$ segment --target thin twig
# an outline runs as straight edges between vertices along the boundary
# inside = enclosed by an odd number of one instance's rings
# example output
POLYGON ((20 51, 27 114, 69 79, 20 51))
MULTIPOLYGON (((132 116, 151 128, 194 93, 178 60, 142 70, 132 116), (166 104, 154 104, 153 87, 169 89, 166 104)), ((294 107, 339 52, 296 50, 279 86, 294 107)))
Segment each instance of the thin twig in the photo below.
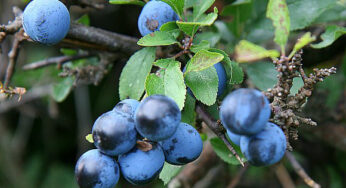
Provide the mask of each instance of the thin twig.
POLYGON ((214 120, 214 118, 204 110, 201 104, 197 104, 196 109, 197 114, 200 116, 200 117, 215 134, 225 143, 227 147, 232 153, 240 163, 244 168, 244 163, 239 156, 230 143, 227 139, 225 135, 225 131, 220 122, 214 120))
POLYGON ((306 75, 302 66, 300 66, 299 69, 299 73, 300 73, 302 78, 305 83, 308 77, 306 75))
POLYGON ((57 64, 60 66, 65 63, 71 61, 81 59, 89 58, 94 56, 90 54, 78 54, 80 55, 70 56, 63 56, 48 58, 44 60, 28 64, 22 67, 23 70, 31 70, 40 68, 51 65, 56 64, 57 64))
POLYGON ((286 151, 286 156, 288 160, 289 160, 292 165, 292 166, 297 174, 302 178, 307 185, 313 188, 320 188, 321 186, 309 177, 309 176, 298 162, 292 154, 293 153, 287 152, 286 151))
POLYGON ((227 187, 228 188, 235 188, 238 184, 243 176, 247 170, 249 166, 248 165, 247 163, 243 168, 240 169, 236 175, 231 181, 227 187))
POLYGON ((6 25, 0 25, 0 32, 3 32, 9 34, 13 34, 17 32, 22 26, 22 10, 15 6, 13 8, 13 12, 15 16, 15 20, 6 25))
POLYGON ((20 106, 24 104, 34 100, 39 99, 50 94, 51 92, 51 85, 46 85, 48 86, 44 86, 36 87, 28 91, 22 98, 22 100, 18 101, 17 99, 13 98, 8 100, 2 101, 0 101, 0 114, 12 109, 20 106))
POLYGON ((283 188, 294 188, 296 187, 287 170, 284 165, 281 162, 274 166, 273 166, 275 173, 281 184, 283 188))
POLYGON ((71 24, 70 29, 66 37, 62 42, 62 44, 72 45, 81 48, 85 48, 95 50, 99 50, 115 52, 122 52, 128 55, 132 54, 141 48, 137 44, 138 39, 124 35, 93 27, 86 26, 79 24, 71 24))
POLYGON ((174 59, 175 59, 183 55, 184 54, 188 53, 188 51, 183 50, 181 51, 172 57, 174 59))
POLYGON ((240 163, 243 167, 245 166, 243 161, 242 161, 240 157, 234 149, 226 137, 225 133, 222 134, 217 136, 220 137, 222 141, 226 144, 227 147, 232 153, 240 163))
POLYGON ((13 41, 12 48, 8 55, 9 59, 9 63, 7 67, 5 79, 4 86, 5 89, 8 88, 10 82, 13 74, 16 62, 16 61, 20 47, 20 45, 23 39, 21 36, 24 34, 24 30, 22 28, 18 33, 17 32, 13 41))
POLYGON ((175 59, 183 55, 183 54, 187 54, 190 53, 190 49, 192 45, 193 37, 193 35, 191 38, 187 37, 183 40, 183 45, 182 45, 179 43, 178 43, 183 50, 178 53, 174 56, 171 58, 175 59))

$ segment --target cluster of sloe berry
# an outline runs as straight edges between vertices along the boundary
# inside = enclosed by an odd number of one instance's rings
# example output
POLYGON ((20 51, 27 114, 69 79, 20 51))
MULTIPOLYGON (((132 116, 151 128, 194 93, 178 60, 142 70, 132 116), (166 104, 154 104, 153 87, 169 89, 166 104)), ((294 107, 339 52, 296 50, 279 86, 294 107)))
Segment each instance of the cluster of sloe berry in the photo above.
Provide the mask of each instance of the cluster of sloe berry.
POLYGON ((113 188, 117 183, 121 173, 126 180, 135 185, 140 185, 148 183, 157 177, 161 171, 165 161, 171 164, 178 165, 184 165, 197 159, 202 151, 203 143, 199 134, 195 128, 188 124, 181 122, 181 113, 177 105, 171 98, 161 95, 153 95, 144 99, 141 103, 132 99, 126 99, 118 103, 113 110, 102 114, 95 122, 92 129, 92 135, 94 143, 97 148, 86 152, 79 159, 75 167, 75 173, 79 187, 92 187, 113 188))
MULTIPOLYGON (((105 188, 115 186, 119 179, 121 173, 126 180, 135 185, 145 184, 156 178, 164 166, 164 161, 176 165, 182 165, 193 161, 200 155, 203 146, 202 141, 198 133, 192 126, 181 122, 181 113, 176 103, 168 97, 159 95, 154 95, 148 97, 141 102, 131 99, 124 100, 117 104, 112 111, 103 114, 95 121, 92 131, 94 143, 97 148, 84 153, 77 162, 75 172, 78 184, 82 187, 100 187, 105 188)), ((271 165, 282 159, 286 149, 286 139, 282 130, 275 124, 268 122, 270 115, 269 102, 261 92, 253 89, 238 89, 231 93, 223 100, 220 110, 220 117, 227 130, 228 135, 231 141, 238 145, 250 164, 257 166, 271 165)), ((23 28, 30 38, 43 44, 52 45, 57 43, 65 37, 70 27, 70 15, 65 5, 58 0, 32 0, 23 12, 23 28)), ((144 6, 138 20, 138 27, 142 37, 158 30, 164 23, 179 20, 178 16, 170 6, 163 1, 151 0, 144 6)), ((221 63, 213 65, 217 71, 219 82, 217 96, 221 95, 225 89, 227 77, 226 72, 221 63)), ((189 88, 188 93, 193 94, 189 88)))
POLYGON ((271 112, 268 100, 260 91, 254 89, 242 88, 243 89, 238 89, 229 94, 223 101, 220 110, 220 117, 223 124, 226 127, 228 136, 232 142, 240 147, 242 152, 250 164, 257 166, 262 166, 271 165, 281 160, 286 150, 286 138, 281 128, 274 123, 268 122, 271 112))

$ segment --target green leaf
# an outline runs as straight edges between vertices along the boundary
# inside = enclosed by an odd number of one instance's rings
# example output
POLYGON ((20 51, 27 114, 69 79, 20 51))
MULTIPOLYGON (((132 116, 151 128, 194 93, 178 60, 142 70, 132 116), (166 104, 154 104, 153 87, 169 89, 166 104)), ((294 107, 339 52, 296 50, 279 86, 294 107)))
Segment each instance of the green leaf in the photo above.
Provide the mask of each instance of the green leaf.
POLYGON ((172 165, 166 162, 165 163, 161 172, 159 176, 159 177, 164 183, 164 185, 167 185, 171 180, 173 178, 181 171, 183 166, 172 165))
MULTIPOLYGON (((234 165, 240 165, 239 161, 236 158, 227 147, 220 138, 216 137, 210 139, 210 142, 216 154, 224 161, 229 164, 234 165)), ((236 150, 239 156, 241 157, 242 161, 244 161, 246 160, 243 156, 239 149, 239 148, 232 144, 232 145, 236 150)))
MULTIPOLYGON (((259 15, 259 17, 255 19, 251 19, 246 25, 245 30, 244 32, 248 33, 246 36, 245 40, 247 40, 257 44, 262 44, 266 43, 270 40, 273 40, 275 28, 274 28, 272 23, 271 20, 265 17, 265 12, 263 13, 258 13, 259 15)), ((255 4, 254 3, 254 7, 259 5, 255 4)))
POLYGON ((179 42, 176 40, 174 35, 168 31, 156 31, 154 32, 149 34, 141 38, 137 43, 138 45, 145 46, 160 46, 171 45, 179 42))
POLYGON ((278 72, 277 72, 273 63, 269 62, 259 62, 255 63, 249 64, 246 65, 246 69, 247 75, 252 82, 253 82, 256 87, 263 91, 265 91, 268 89, 273 87, 277 82, 277 76, 278 72))
POLYGON ((304 83, 301 77, 295 77, 293 80, 293 84, 290 90, 290 95, 294 95, 298 93, 299 89, 304 86, 304 83))
POLYGON ((166 31, 170 33, 175 39, 178 38, 179 34, 180 36, 180 31, 176 23, 176 21, 171 21, 173 22, 168 22, 164 24, 160 27, 160 31, 166 31))
POLYGON ((181 67, 180 62, 176 61, 172 59, 161 59, 153 64, 161 68, 156 74, 150 74, 147 78, 145 83, 145 87, 148 95, 161 94, 172 98, 178 105, 180 109, 183 109, 185 100, 186 91, 186 87, 184 81, 183 74, 181 71, 181 67))
POLYGON ((206 16, 198 21, 192 22, 188 22, 178 21, 176 22, 179 28, 188 35, 191 36, 193 36, 201 26, 208 26, 212 25, 217 18, 217 12, 218 12, 216 8, 214 8, 214 13, 210 13, 206 16))
POLYGON ((227 53, 219 49, 213 48, 212 48, 208 51, 217 52, 224 55, 224 59, 221 61, 227 66, 224 66, 227 73, 227 77, 230 81, 230 84, 239 84, 243 82, 244 74, 243 70, 242 69, 237 62, 232 62, 227 53))
POLYGON ((128 98, 139 100, 142 95, 144 91, 145 80, 147 76, 151 70, 152 64, 155 60, 156 48, 152 47, 147 47, 138 51, 132 55, 123 69, 120 77, 119 88, 119 94, 121 100, 128 98))
POLYGON ((245 40, 241 40, 237 46, 235 48, 235 58, 237 62, 249 62, 254 61, 268 57, 273 58, 279 57, 280 53, 278 51, 274 50, 266 50, 266 49, 262 47, 245 40))
POLYGON ((82 24, 86 26, 90 26, 90 19, 88 15, 86 14, 85 14, 77 20, 77 24, 78 23, 82 24))
POLYGON ((177 21, 172 21, 174 22, 168 22, 164 24, 160 27, 160 31, 165 31, 171 34, 175 39, 178 38, 179 34, 180 34, 180 30, 176 22, 177 21))
POLYGON ((144 2, 140 0, 109 0, 109 3, 112 4, 131 4, 143 6, 145 5, 145 2, 144 2))
POLYGON ((226 23, 223 21, 215 21, 214 24, 215 28, 216 26, 217 32, 221 37, 221 39, 225 41, 228 45, 232 45, 233 47, 233 43, 235 39, 235 37, 228 27, 226 23))
POLYGON ((163 71, 165 70, 161 70, 156 73, 159 74, 157 75, 155 74, 149 74, 146 79, 145 85, 145 89, 147 92, 149 96, 155 94, 163 94, 165 93, 164 86, 164 80, 163 80, 161 75, 163 71))
POLYGON ((219 111, 219 105, 215 103, 215 104, 212 105, 207 107, 206 109, 207 111, 213 118, 218 120, 219 118, 220 120, 219 111))
POLYGON ((53 85, 53 87, 51 95, 55 101, 60 102, 64 101, 67 97, 71 91, 73 86, 74 80, 72 77, 65 77, 67 78, 63 78, 60 82, 53 85))
POLYGON ((346 29, 345 27, 335 26, 337 25, 332 25, 327 27, 325 32, 321 35, 322 42, 315 44, 310 45, 314 48, 322 48, 326 47, 330 45, 341 36, 345 34, 346 34, 346 29))
POLYGON ((193 20, 196 21, 198 20, 200 16, 212 6, 215 1, 216 0, 195 0, 194 4, 193 5, 193 20))
POLYGON ((305 46, 314 41, 315 41, 315 37, 310 35, 312 34, 309 32, 306 33, 299 39, 298 40, 289 56, 289 58, 293 57, 294 54, 305 46))
POLYGON ((189 124, 193 126, 195 125, 196 118, 196 114, 195 109, 196 102, 195 98, 188 94, 186 96, 185 104, 183 109, 181 113, 181 121, 189 124))
POLYGON ((198 0, 185 0, 185 3, 184 8, 187 9, 193 7, 193 5, 197 2, 195 1, 200 1, 198 0))
POLYGON ((232 17, 232 21, 227 24, 230 29, 233 33, 235 36, 240 37, 243 32, 245 23, 251 16, 252 12, 253 5, 252 0, 238 0, 233 3, 229 5, 225 6, 221 14, 221 15, 226 16, 230 16, 232 17))
MULTIPOLYGON (((250 4, 253 1, 251 0, 237 0, 231 4, 225 6, 222 11, 221 15, 223 16, 227 16, 236 15, 236 13, 232 12, 235 10, 234 7, 238 7, 238 6, 250 4)), ((243 22, 244 21, 247 19, 243 17, 238 17, 241 18, 243 22)))
POLYGON ((161 24, 160 31, 171 31, 177 29, 178 29, 178 27, 176 23, 176 21, 172 21, 170 22, 164 23, 162 26, 161 24))
POLYGON ((187 64, 186 67, 187 67, 185 73, 184 73, 185 75, 193 71, 201 71, 208 68, 221 61, 224 57, 222 54, 214 52, 210 52, 206 50, 199 50, 201 51, 197 52, 187 64))
POLYGON ((242 83, 244 78, 244 74, 243 70, 239 65, 237 62, 233 62, 232 60, 231 65, 231 73, 230 84, 240 84, 242 83))
POLYGON ((78 53, 77 50, 74 49, 62 48, 60 50, 61 54, 62 52, 65 56, 66 55, 72 56, 77 54, 78 53))
POLYGON ((345 9, 346 5, 346 1, 344 0, 340 0, 329 7, 332 7, 322 13, 319 17, 315 19, 313 24, 324 23, 329 23, 333 22, 346 20, 346 11, 345 9))
MULTIPOLYGON (((285 0, 269 0, 266 16, 271 19, 275 28, 275 36, 274 40, 281 48, 281 50, 284 54, 285 50, 284 50, 288 39, 290 28, 290 20, 288 8, 285 0)), ((302 11, 301 14, 303 13, 302 11)))
POLYGON ((198 100, 207 105, 213 105, 216 101, 217 94, 218 88, 218 76, 216 70, 213 66, 210 67, 202 71, 196 72, 189 72, 189 73, 185 75, 185 80, 187 85, 191 90, 194 95, 198 100))
POLYGON ((222 61, 228 64, 230 64, 232 62, 228 55, 225 51, 215 48, 211 48, 207 50, 211 52, 216 52, 223 55, 223 57, 222 61))
POLYGON ((311 24, 324 12, 329 9, 333 7, 337 1, 338 0, 287 0, 287 2, 290 14, 291 26, 291 30, 303 29, 311 24))
POLYGON ((194 39, 193 42, 196 43, 200 43, 204 40, 208 41, 209 42, 211 47, 213 47, 219 42, 221 38, 220 33, 214 32, 201 32, 203 33, 198 33, 196 34, 194 39))
POLYGON ((184 8, 185 0, 163 0, 161 1, 165 2, 172 7, 173 10, 178 14, 180 18, 183 18, 183 14, 184 8))
POLYGON ((200 44, 192 45, 190 49, 193 53, 196 53, 200 51, 201 50, 206 50, 210 48, 210 44, 209 41, 203 40, 199 43, 200 44))
POLYGON ((205 133, 200 133, 200 136, 203 142, 207 141, 208 139, 208 135, 205 133))
POLYGON ((92 135, 93 134, 89 134, 84 138, 90 143, 94 143, 94 141, 92 135))

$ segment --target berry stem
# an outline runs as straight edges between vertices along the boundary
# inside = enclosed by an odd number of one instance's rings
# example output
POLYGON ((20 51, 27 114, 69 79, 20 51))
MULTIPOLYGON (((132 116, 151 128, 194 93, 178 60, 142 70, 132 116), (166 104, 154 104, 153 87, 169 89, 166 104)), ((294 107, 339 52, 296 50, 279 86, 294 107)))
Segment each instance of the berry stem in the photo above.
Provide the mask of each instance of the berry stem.
POLYGON ((214 133, 225 143, 227 147, 232 153, 244 168, 244 163, 239 156, 232 146, 228 140, 225 135, 225 130, 223 127, 220 122, 214 120, 214 119, 210 114, 205 111, 202 105, 203 104, 197 104, 196 109, 196 111, 199 116, 214 133))
POLYGON ((241 159, 237 153, 231 145, 227 139, 225 134, 223 133, 222 135, 218 135, 218 137, 220 137, 224 143, 225 143, 227 147, 232 153, 240 163, 243 167, 245 167, 244 163, 241 159))

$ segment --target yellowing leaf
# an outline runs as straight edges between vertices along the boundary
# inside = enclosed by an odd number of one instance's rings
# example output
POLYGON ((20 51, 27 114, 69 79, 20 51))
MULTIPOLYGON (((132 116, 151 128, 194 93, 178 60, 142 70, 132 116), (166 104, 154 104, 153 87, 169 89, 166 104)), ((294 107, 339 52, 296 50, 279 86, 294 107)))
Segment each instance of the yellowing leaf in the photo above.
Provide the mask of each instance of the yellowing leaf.
POLYGON ((269 0, 267 8, 267 11, 266 16, 272 20, 275 28, 275 36, 274 41, 279 45, 280 45, 282 52, 284 52, 284 48, 287 42, 289 34, 290 28, 290 20, 288 8, 285 0, 269 0))
POLYGON ((239 42, 239 43, 235 48, 235 57, 236 61, 241 63, 244 62, 249 62, 258 60, 269 57, 272 58, 274 58, 279 57, 280 53, 278 51, 274 50, 266 50, 266 49, 262 47, 245 40, 243 40, 239 42))

